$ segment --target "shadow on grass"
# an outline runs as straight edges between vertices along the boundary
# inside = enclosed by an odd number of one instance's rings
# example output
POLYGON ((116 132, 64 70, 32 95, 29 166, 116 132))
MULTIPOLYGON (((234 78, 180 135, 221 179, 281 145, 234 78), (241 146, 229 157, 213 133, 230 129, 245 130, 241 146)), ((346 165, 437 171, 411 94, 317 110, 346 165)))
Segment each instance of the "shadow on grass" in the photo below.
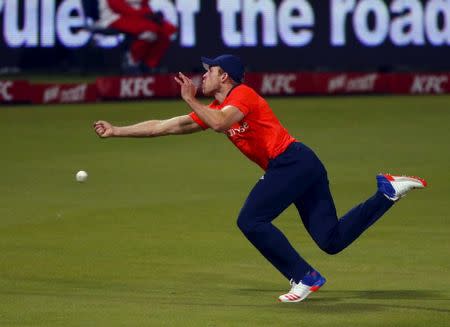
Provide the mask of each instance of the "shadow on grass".
MULTIPOLYGON (((414 310, 415 311, 419 310, 443 313, 450 313, 450 309, 439 307, 433 307, 431 301, 446 301, 450 300, 445 293, 433 290, 378 290, 356 291, 333 291, 321 290, 318 294, 310 297, 304 303, 297 305, 281 305, 289 309, 306 309, 310 311, 338 313, 381 311, 396 309, 414 310), (354 302, 354 300, 422 300, 428 304, 428 306, 412 305, 388 302, 386 304, 378 302, 374 303, 367 302, 363 303, 354 302)), ((241 293, 264 293, 264 297, 268 295, 267 293, 273 293, 277 294, 277 290, 240 289, 241 293)))
MULTIPOLYGON (((320 296, 324 299, 334 300, 355 298, 362 299, 416 299, 441 300, 450 300, 443 292, 432 290, 368 290, 360 291, 320 290, 320 296)), ((279 290, 271 289, 240 289, 239 292, 260 293, 275 293, 280 292, 279 290)))
POLYGON ((290 304, 283 304, 275 301, 280 290, 270 289, 238 289, 231 292, 238 297, 237 301, 203 301, 195 297, 188 302, 183 293, 181 297, 175 297, 171 300, 147 290, 135 291, 122 293, 123 290, 97 294, 98 289, 84 288, 78 288, 74 290, 67 290, 63 293, 53 290, 4 290, 0 291, 0 295, 23 296, 32 296, 72 298, 78 298, 82 300, 102 300, 135 303, 152 303, 156 298, 159 305, 194 307, 202 307, 255 308, 273 310, 280 310, 313 312, 327 314, 340 314, 378 312, 396 309, 437 313, 450 313, 450 309, 441 306, 443 301, 449 301, 448 293, 431 290, 377 290, 355 291, 322 290, 318 293, 314 294, 302 303, 290 304), (256 303, 242 302, 243 297, 257 299, 256 303), (425 305, 417 305, 416 302, 408 304, 407 300, 420 300, 425 305), (434 305, 433 301, 441 301, 439 304, 434 305))

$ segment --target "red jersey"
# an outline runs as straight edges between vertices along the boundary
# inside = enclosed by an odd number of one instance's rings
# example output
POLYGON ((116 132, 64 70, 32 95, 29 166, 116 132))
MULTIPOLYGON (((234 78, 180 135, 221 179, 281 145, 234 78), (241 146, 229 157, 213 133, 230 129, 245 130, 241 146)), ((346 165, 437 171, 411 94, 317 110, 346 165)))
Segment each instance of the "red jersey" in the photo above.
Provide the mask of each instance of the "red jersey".
POLYGON ((100 17, 98 22, 99 26, 105 27, 109 27, 113 22, 117 21, 120 17, 124 16, 135 17, 146 17, 144 16, 152 13, 152 11, 148 5, 150 1, 146 0, 99 0, 98 4, 99 12, 100 17))
MULTIPOLYGON (((245 155, 266 171, 269 161, 283 152, 292 143, 296 141, 281 124, 272 111, 267 102, 252 89, 245 85, 241 84, 231 90, 221 105, 216 100, 209 105, 209 108, 219 110, 227 106, 232 106, 237 108, 244 114, 244 118, 240 121, 232 125, 225 133, 234 145, 245 155)), ((192 112, 189 116, 205 130, 209 127, 200 119, 196 113, 192 112)))

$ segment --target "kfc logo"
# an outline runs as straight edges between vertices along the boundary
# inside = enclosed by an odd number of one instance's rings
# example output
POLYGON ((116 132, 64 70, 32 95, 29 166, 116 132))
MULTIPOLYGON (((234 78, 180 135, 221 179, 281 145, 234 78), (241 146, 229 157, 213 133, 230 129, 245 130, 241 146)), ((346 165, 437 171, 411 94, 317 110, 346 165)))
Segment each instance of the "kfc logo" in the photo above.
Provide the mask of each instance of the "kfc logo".
POLYGON ((261 93, 266 94, 295 94, 295 88, 292 84, 297 80, 297 76, 294 74, 264 74, 263 77, 262 85, 261 89, 261 93))
POLYGON ((448 83, 448 76, 442 75, 422 75, 420 76, 415 76, 410 92, 413 93, 430 93, 441 94, 445 92, 444 85, 448 83))
POLYGON ((13 82, 11 81, 0 81, 0 100, 8 101, 12 101, 13 99, 13 97, 11 93, 10 94, 12 85, 13 87, 13 82))
POLYGON ((149 97, 154 97, 154 92, 151 87, 155 81, 154 77, 140 77, 136 78, 125 78, 121 79, 120 88, 120 98, 130 98, 149 97))

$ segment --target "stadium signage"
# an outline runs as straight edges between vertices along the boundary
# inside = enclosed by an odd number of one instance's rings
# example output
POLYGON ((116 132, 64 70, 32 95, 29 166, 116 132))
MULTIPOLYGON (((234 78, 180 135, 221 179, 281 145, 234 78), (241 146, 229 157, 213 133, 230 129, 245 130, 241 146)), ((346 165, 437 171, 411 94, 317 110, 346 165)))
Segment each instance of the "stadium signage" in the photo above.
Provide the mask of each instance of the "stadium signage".
POLYGON ((66 90, 62 90, 61 93, 61 103, 79 102, 83 101, 86 97, 87 89, 88 85, 86 84, 82 84, 71 88, 70 88, 66 90))
POLYGON ((449 79, 448 75, 441 74, 439 75, 417 75, 415 76, 411 86, 410 93, 430 94, 431 93, 440 94, 445 93, 446 86, 448 85, 449 79))
POLYGON ((13 82, 11 81, 0 81, 0 100, 7 101, 11 101, 13 100, 13 96, 11 93, 11 87, 13 86, 13 82))
POLYGON ((404 1, 400 0, 391 1, 389 5, 380 0, 331 0, 331 44, 337 46, 343 46, 347 44, 347 27, 351 34, 355 35, 359 42, 370 47, 382 45, 389 38, 392 44, 399 46, 420 46, 428 43, 436 46, 445 45, 450 45, 450 2, 445 0, 429 0, 423 4, 417 0, 404 1))
POLYGON ((69 88, 65 90, 61 90, 61 86, 57 85, 50 87, 44 91, 43 96, 43 103, 59 102, 61 103, 82 102, 86 97, 86 93, 88 85, 86 84, 81 84, 76 86, 69 88))
MULTIPOLYGON (((437 74, 394 73, 306 73, 287 72, 274 74, 260 73, 250 73, 246 75, 246 83, 260 93, 264 95, 300 95, 309 94, 313 95, 348 94, 450 94, 450 72, 437 74)), ((180 98, 180 88, 174 80, 174 74, 141 77, 99 77, 95 83, 85 84, 30 84, 25 81, 0 81, 0 102, 6 103, 31 102, 37 104, 92 102, 102 100, 123 100, 159 98, 180 98)), ((192 75, 193 79, 198 80, 202 75, 192 75)), ((235 132, 243 133, 248 128, 243 124, 244 129, 235 132)))
POLYGON ((151 87, 155 81, 155 77, 138 77, 134 78, 125 78, 121 79, 120 88, 120 98, 131 98, 150 97, 154 96, 154 92, 151 87))
POLYGON ((294 83, 296 82, 297 78, 297 74, 264 74, 263 77, 261 89, 261 93, 266 94, 295 94, 295 87, 294 83))
POLYGON ((54 86, 45 90, 43 96, 43 102, 45 103, 49 103, 58 99, 60 91, 60 87, 58 86, 54 86))
POLYGON ((371 74, 367 74, 351 78, 346 74, 342 74, 332 78, 328 82, 328 92, 333 93, 338 91, 355 92, 367 92, 375 90, 375 83, 378 77, 378 74, 373 73, 371 74))
MULTIPOLYGON (((450 46, 450 1, 444 0, 408 1, 394 0, 387 3, 381 0, 329 0, 329 6, 318 5, 313 0, 267 0, 263 1, 245 0, 216 0, 214 8, 218 19, 207 23, 214 22, 220 26, 221 41, 225 47, 255 47, 259 46, 272 47, 282 45, 290 47, 304 47, 310 45, 316 36, 320 15, 329 17, 328 41, 330 46, 341 47, 349 44, 349 38, 353 38, 362 45, 370 47, 381 46, 388 41, 397 46, 422 46, 428 44, 435 46, 450 46), (324 8, 330 13, 323 13, 324 8)), ((80 29, 87 22, 81 0, 0 0, 0 12, 3 18, 3 41, 11 48, 30 47, 53 47, 58 42, 67 47, 81 47, 86 45, 90 38, 90 33, 80 29)), ((204 25, 199 16, 204 10, 211 9, 199 0, 161 0, 152 2, 153 9, 163 11, 168 19, 179 26, 179 46, 184 47, 196 47, 200 42, 197 36, 204 25)))
POLYGON ((10 48, 18 48, 51 47, 55 46, 57 39, 62 44, 68 47, 79 47, 84 46, 88 41, 90 37, 89 32, 79 29, 85 25, 86 19, 84 16, 81 0, 67 0, 59 1, 58 7, 55 0, 29 0, 25 1, 17 0, 0 0, 0 12, 3 18, 3 35, 4 41, 10 48))
POLYGON ((275 1, 229 0, 219 0, 217 3, 217 10, 220 14, 221 18, 221 28, 222 38, 225 45, 231 47, 236 47, 241 46, 252 47, 258 45, 258 34, 257 21, 260 16, 262 20, 262 45, 267 46, 275 46, 280 43, 279 38, 286 45, 295 47, 304 46, 310 43, 314 35, 313 28, 315 21, 313 8, 309 2, 305 0, 289 1, 281 1, 278 7, 275 1))
POLYGON ((12 103, 17 102, 23 102, 27 101, 29 86, 28 82, 19 80, 14 81, 6 80, 0 80, 0 102, 12 103))
POLYGON ((31 85, 28 92, 31 96, 31 102, 38 104, 70 103, 94 102, 97 98, 97 90, 95 84, 90 84, 82 83, 80 84, 39 84, 31 85))

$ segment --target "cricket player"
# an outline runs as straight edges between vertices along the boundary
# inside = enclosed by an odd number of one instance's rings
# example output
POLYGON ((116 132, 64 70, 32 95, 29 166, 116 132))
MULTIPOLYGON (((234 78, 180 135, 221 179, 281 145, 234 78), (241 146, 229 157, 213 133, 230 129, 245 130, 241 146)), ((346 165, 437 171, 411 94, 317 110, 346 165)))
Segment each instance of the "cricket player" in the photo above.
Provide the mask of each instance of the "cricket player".
POLYGON ((232 55, 223 55, 213 59, 201 57, 202 62, 206 70, 202 82, 203 93, 216 99, 209 105, 205 105, 196 100, 196 88, 191 80, 181 73, 175 78, 181 89, 181 96, 193 112, 166 120, 149 120, 135 125, 118 127, 104 121, 97 121, 94 125, 95 132, 101 137, 154 137, 167 135, 193 133, 210 128, 217 132, 225 134, 232 143, 245 155, 261 167, 266 172, 256 183, 245 202, 237 220, 237 225, 247 238, 274 267, 290 281, 291 288, 289 292, 278 297, 280 302, 298 302, 304 300, 310 293, 318 290, 326 281, 322 275, 299 255, 282 232, 273 225, 272 221, 292 204, 296 206, 306 229, 318 246, 328 254, 335 254, 343 250, 354 241, 398 201, 412 189, 426 187, 426 182, 422 178, 380 174, 376 176, 377 190, 373 196, 356 206, 338 220, 332 196, 330 192, 326 169, 312 150, 289 134, 276 117, 266 101, 251 88, 243 84, 244 67, 239 58, 232 55))
POLYGON ((161 13, 154 13, 148 5, 149 0, 99 0, 99 10, 100 16, 99 25, 105 27, 110 27, 135 37, 126 59, 129 67, 136 67, 142 62, 148 67, 152 69, 156 68, 169 47, 171 36, 176 33, 177 29, 174 25, 165 20, 161 13))

